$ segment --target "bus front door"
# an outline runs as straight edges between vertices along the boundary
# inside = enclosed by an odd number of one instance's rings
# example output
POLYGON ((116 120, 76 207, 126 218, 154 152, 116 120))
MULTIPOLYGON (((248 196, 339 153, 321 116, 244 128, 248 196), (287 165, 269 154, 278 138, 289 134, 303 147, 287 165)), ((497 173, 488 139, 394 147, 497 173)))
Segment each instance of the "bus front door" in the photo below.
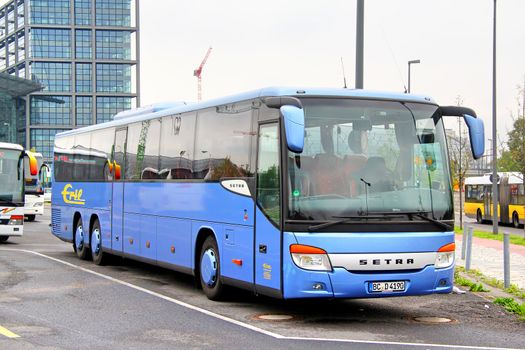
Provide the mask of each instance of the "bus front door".
POLYGON ((484 186, 484 215, 483 219, 487 220, 491 220, 492 218, 492 186, 484 186))
POLYGON ((125 168, 126 140, 127 136, 127 128, 116 130, 113 157, 113 177, 112 204, 111 208, 112 226, 112 250, 118 252, 123 252, 123 227, 124 205, 124 176, 123 172, 125 168))
POLYGON ((257 293, 277 297, 281 297, 281 244, 282 236, 280 227, 281 217, 280 158, 279 123, 261 124, 259 128, 257 178, 257 197, 255 243, 255 280, 257 293))

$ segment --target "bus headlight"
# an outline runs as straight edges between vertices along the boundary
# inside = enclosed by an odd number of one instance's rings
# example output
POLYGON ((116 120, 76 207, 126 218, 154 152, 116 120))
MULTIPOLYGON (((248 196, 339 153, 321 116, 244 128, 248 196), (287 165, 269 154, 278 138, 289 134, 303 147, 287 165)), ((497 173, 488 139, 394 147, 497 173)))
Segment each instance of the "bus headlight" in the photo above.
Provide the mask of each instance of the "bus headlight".
POLYGON ((440 248, 437 253, 436 258, 435 264, 435 268, 446 268, 452 266, 454 262, 455 256, 455 243, 450 243, 440 248))
POLYGON ((322 249, 315 247, 296 244, 290 245, 290 252, 293 260, 296 265, 302 269, 320 271, 331 271, 332 267, 330 261, 326 252, 322 249))

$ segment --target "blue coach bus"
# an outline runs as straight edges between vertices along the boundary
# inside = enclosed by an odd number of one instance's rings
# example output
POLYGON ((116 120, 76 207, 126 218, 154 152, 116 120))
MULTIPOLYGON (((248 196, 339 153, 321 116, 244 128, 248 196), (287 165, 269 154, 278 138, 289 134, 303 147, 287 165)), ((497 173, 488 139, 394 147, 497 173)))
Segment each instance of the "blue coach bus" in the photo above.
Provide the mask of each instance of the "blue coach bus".
POLYGON ((463 116, 469 128, 474 158, 481 157, 484 149, 483 123, 470 108, 438 106, 431 98, 412 95, 341 89, 266 88, 261 90, 194 104, 165 104, 123 112, 110 122, 61 133, 56 136, 54 154, 54 182, 52 200, 52 231, 58 238, 72 243, 77 256, 101 264, 110 255, 123 256, 194 275, 209 299, 219 299, 226 285, 248 289, 258 294, 282 298, 354 298, 416 295, 451 292, 453 283, 454 253, 454 210, 443 116, 463 116))

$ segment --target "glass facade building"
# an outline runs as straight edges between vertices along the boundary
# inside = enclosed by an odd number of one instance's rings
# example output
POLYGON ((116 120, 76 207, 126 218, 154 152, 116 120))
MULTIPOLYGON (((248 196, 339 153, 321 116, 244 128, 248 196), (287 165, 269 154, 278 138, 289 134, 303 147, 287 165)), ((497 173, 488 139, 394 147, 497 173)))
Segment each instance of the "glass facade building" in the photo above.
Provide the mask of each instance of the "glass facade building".
POLYGON ((37 149, 47 160, 51 160, 54 135, 61 131, 111 120, 116 113, 140 105, 139 86, 139 25, 138 0, 11 0, 0 6, 0 72, 34 81, 42 85, 44 90, 30 93, 23 106, 19 106, 17 128, 12 132, 24 147, 37 149))

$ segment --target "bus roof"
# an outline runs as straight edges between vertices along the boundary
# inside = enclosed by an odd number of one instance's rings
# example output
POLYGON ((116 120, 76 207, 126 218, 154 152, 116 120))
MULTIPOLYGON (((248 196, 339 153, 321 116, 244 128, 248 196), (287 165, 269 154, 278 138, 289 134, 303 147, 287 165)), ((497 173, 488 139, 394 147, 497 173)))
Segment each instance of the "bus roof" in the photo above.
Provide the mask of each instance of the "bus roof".
POLYGON ((23 147, 17 144, 9 143, 0 142, 0 149, 5 149, 16 150, 23 151, 24 149, 23 147))
POLYGON ((206 108, 249 100, 259 98, 278 96, 311 97, 341 97, 371 99, 436 104, 434 100, 428 96, 408 94, 395 92, 386 92, 355 89, 331 88, 308 88, 286 87, 269 87, 261 89, 205 101, 192 103, 177 102, 172 104, 168 103, 158 104, 159 108, 155 108, 155 105, 136 108, 145 112, 137 114, 132 111, 124 113, 130 117, 122 117, 112 121, 58 133, 57 137, 65 136, 110 127, 114 127, 140 121, 176 114, 200 110, 206 108))
MULTIPOLYGON (((473 177, 469 177, 465 179, 465 185, 491 185, 490 176, 493 175, 488 173, 482 176, 473 177)), ((504 176, 508 177, 508 184, 523 184, 523 175, 518 172, 498 172, 499 179, 498 180, 498 184, 500 179, 504 176)))

